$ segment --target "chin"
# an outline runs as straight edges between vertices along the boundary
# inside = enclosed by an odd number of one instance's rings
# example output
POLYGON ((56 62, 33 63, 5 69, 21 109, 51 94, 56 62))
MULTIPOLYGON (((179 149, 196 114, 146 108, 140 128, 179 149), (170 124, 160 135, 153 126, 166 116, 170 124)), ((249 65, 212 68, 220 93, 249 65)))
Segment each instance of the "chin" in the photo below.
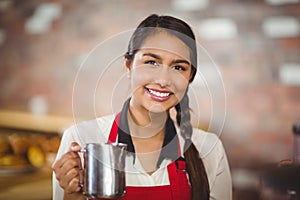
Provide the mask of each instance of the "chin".
POLYGON ((155 113, 161 113, 165 112, 169 110, 169 108, 165 108, 165 107, 159 104, 153 104, 155 105, 151 105, 149 109, 150 112, 155 113))
POLYGON ((148 108, 149 112, 153 113, 157 113, 157 114, 159 113, 170 112, 168 111, 176 105, 177 104, 170 104, 166 105, 159 103, 154 103, 156 104, 152 104, 148 106, 148 108))

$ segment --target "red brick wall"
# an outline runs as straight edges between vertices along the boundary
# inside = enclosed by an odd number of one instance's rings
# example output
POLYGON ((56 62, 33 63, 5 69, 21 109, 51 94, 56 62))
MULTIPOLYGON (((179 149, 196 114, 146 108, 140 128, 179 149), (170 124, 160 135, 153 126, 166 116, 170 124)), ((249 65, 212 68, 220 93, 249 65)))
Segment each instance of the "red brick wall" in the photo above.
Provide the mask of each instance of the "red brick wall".
MULTIPOLYGON (((279 78, 279 67, 285 62, 300 63, 300 36, 276 39, 265 36, 261 28, 263 20, 269 16, 284 15, 293 16, 300 21, 300 4, 272 6, 263 1, 221 1, 211 0, 206 10, 188 12, 172 10, 171 1, 150 1, 128 0, 113 2, 115 1, 51 1, 62 5, 62 15, 57 19, 53 21, 50 30, 43 34, 33 35, 24 31, 25 22, 32 14, 37 6, 43 1, 28 0, 14 2, 0 10, 0 29, 6 34, 0 46, 0 109, 7 109, 28 111, 30 99, 37 95, 43 97, 48 106, 48 113, 52 114, 72 116, 72 93, 75 76, 80 65, 80 61, 98 44, 111 36, 135 27, 141 19, 151 13, 167 13, 186 19, 193 27, 197 27, 198 21, 207 18, 224 17, 233 20, 238 28, 238 36, 233 39, 222 41, 207 41, 203 40, 203 44, 213 59, 219 66, 222 73, 226 90, 227 112, 225 124, 222 135, 231 165, 235 167, 256 167, 267 162, 273 162, 290 157, 292 149, 292 138, 291 127, 293 122, 300 119, 300 87, 283 84, 279 78)), ((85 88, 82 84, 83 92, 80 100, 82 107, 78 108, 83 113, 86 106, 90 107, 89 102, 85 98, 85 88)), ((104 114, 108 112, 107 107, 110 103, 103 98, 99 113, 104 114)), ((84 84, 89 85, 89 75, 84 84)), ((117 44, 110 48, 119 48, 117 44)), ((111 87, 112 83, 108 83, 107 88, 111 87)), ((104 90, 100 92, 109 92, 104 90)))

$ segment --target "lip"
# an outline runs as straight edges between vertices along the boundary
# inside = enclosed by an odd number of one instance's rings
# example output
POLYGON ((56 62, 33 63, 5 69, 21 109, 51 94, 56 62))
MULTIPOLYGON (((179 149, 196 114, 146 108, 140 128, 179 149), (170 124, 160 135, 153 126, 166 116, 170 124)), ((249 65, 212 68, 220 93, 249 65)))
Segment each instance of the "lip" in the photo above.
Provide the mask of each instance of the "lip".
POLYGON ((156 101, 162 102, 168 100, 173 94, 174 93, 169 91, 163 90, 161 90, 150 88, 145 87, 145 89, 147 93, 150 98, 156 101))

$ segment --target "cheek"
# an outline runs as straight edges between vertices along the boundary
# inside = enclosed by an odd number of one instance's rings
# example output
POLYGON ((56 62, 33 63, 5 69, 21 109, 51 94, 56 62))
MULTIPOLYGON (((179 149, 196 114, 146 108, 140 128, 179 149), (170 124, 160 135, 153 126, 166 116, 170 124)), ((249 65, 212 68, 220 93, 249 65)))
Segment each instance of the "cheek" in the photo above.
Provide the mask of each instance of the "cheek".
POLYGON ((179 81, 177 82, 176 82, 174 86, 175 86, 176 90, 176 95, 179 100, 181 100, 183 97, 186 91, 188 86, 188 82, 186 81, 179 81))
POLYGON ((179 80, 176 85, 177 90, 180 92, 185 92, 188 86, 188 82, 186 81, 179 82, 179 80))
POLYGON ((175 95, 178 101, 180 101, 183 97, 189 85, 189 82, 184 76, 180 75, 181 76, 177 76, 176 81, 173 82, 173 86, 176 92, 175 91, 175 95))
POLYGON ((146 68, 138 67, 140 68, 136 68, 132 69, 131 76, 131 84, 133 88, 133 89, 137 89, 144 86, 145 85, 153 81, 155 77, 152 73, 145 69, 146 68))
POLYGON ((183 75, 177 72, 171 72, 170 75, 171 76, 173 81, 172 82, 174 86, 178 92, 185 92, 185 91, 187 88, 189 84, 189 80, 186 75, 186 74, 183 75))

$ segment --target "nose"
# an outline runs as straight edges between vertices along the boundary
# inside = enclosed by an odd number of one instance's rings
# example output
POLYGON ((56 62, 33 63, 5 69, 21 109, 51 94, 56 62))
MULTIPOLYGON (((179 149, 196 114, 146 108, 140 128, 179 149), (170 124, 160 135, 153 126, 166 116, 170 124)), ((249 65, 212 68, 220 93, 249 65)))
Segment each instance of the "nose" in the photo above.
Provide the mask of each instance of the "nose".
POLYGON ((159 85, 163 88, 164 87, 170 86, 171 82, 171 75, 169 71, 169 68, 165 66, 161 68, 158 72, 155 77, 154 82, 159 85))

